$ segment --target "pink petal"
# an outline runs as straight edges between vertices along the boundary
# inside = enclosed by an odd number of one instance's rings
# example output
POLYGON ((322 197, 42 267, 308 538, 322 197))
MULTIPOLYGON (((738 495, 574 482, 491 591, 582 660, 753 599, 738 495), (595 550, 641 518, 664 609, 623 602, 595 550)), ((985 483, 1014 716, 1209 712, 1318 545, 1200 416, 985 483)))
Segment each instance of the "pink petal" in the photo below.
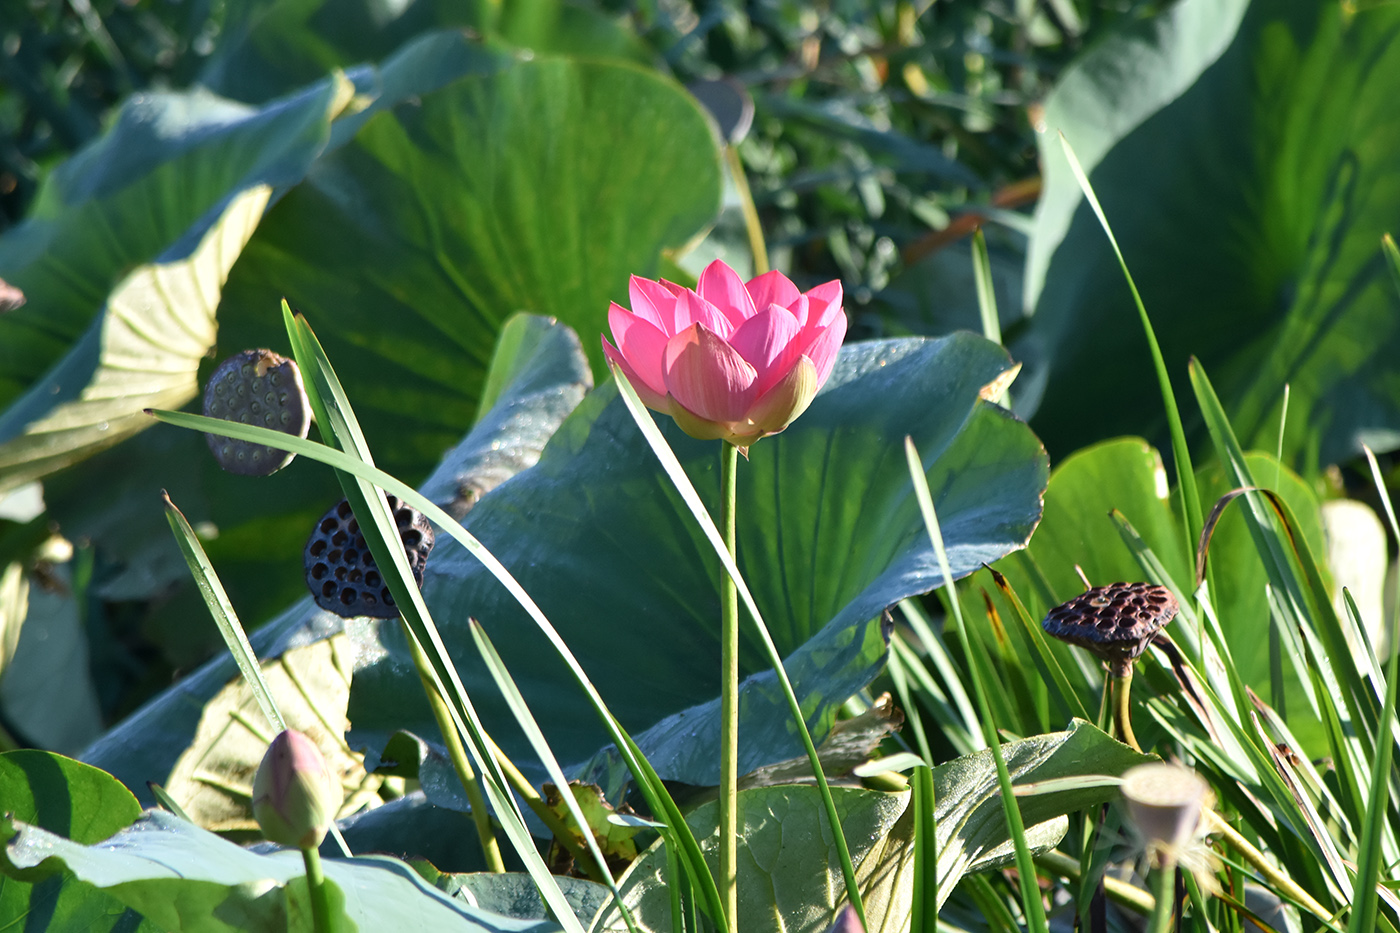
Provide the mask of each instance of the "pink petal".
POLYGON ((747 282, 746 288, 757 308, 764 308, 773 303, 790 308, 800 295, 800 291, 796 287, 787 277, 777 270, 772 270, 747 282))
POLYGON ((661 279, 660 284, 666 289, 674 295, 679 296, 682 292, 686 290, 686 286, 680 285, 665 279, 661 279))
POLYGON ((808 321, 814 321, 820 326, 827 326, 841 308, 843 293, 841 282, 837 279, 818 286, 805 293, 811 304, 812 309, 808 317, 808 321))
POLYGON ((739 276, 726 264, 720 260, 715 260, 702 272, 697 285, 697 293, 719 309, 729 320, 734 327, 738 327, 757 313, 757 307, 739 276))
POLYGON ((653 392, 662 396, 666 395, 663 365, 667 336, 659 327, 613 303, 609 309, 609 324, 620 354, 640 380, 653 392))
POLYGON ((665 383, 671 399, 702 420, 715 422, 737 421, 744 416, 752 396, 752 389, 756 376, 755 370, 736 350, 703 324, 697 324, 668 340, 665 357, 665 383))
POLYGON ((806 328, 809 320, 809 316, 810 302, 806 295, 800 295, 792 304, 788 306, 802 327, 806 328))
POLYGON ((751 433, 761 437, 781 432, 809 406, 819 387, 814 366, 806 356, 799 356, 797 361, 770 390, 758 396, 751 408, 748 417, 751 433))
POLYGON ((664 392, 659 394, 650 389, 643 380, 639 377, 619 351, 603 336, 602 341, 605 357, 611 362, 617 365, 633 386, 642 402, 648 407, 664 413, 669 411, 670 403, 668 398, 664 392))
POLYGON ((657 282, 633 275, 629 281, 629 293, 632 313, 647 320, 662 330, 666 330, 666 322, 673 318, 674 296, 657 282))
POLYGON ((727 339, 734 328, 728 317, 712 304, 690 289, 685 289, 677 296, 675 308, 675 335, 680 333, 694 324, 702 324, 720 337, 727 339))
POLYGON ((781 377, 781 372, 770 379, 770 370, 786 355, 791 361, 796 355, 784 353, 798 336, 801 329, 796 319, 790 311, 776 304, 770 304, 767 309, 751 318, 734 331, 727 342, 756 369, 758 387, 756 391, 763 392, 765 386, 781 377))
POLYGON ((835 317, 826 328, 819 330, 803 352, 813 363, 817 371, 817 383, 818 387, 824 384, 830 374, 847 331, 847 317, 838 308, 835 317))

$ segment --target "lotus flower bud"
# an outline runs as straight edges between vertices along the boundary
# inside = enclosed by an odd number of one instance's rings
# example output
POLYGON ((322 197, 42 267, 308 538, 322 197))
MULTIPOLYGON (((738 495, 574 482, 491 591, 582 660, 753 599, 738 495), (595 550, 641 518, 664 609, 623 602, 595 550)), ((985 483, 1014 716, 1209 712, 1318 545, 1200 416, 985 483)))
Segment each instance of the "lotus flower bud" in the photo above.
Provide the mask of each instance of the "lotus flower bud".
POLYGON ((827 933, 865 933, 865 929, 860 920, 855 910, 850 904, 846 904, 837 914, 832 926, 828 928, 827 933))
POLYGON ((703 440, 722 439, 744 451, 759 438, 781 432, 806 409, 831 372, 847 328, 840 281, 826 283, 803 293, 781 273, 772 270, 745 283, 728 265, 716 260, 703 271, 694 290, 671 283, 632 277, 630 287, 631 311, 612 303, 608 321, 616 346, 603 337, 604 355, 623 372, 647 407, 671 416, 685 433, 703 440))
POLYGON ((343 800, 343 792, 316 745, 306 735, 294 730, 286 730, 279 734, 270 745, 256 774, 253 789, 253 814, 267 840, 280 844, 301 849, 317 847, 324 838, 343 800))

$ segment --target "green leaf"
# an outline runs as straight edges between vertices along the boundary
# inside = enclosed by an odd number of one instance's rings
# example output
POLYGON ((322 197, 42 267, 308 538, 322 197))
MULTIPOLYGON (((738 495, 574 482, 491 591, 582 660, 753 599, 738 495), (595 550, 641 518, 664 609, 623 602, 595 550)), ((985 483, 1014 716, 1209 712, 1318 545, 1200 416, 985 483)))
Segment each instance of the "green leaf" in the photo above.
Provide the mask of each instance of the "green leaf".
MULTIPOLYGON (((482 909, 516 919, 543 920, 547 918, 538 890, 527 874, 514 872, 500 873, 481 872, 461 874, 439 873, 431 864, 419 862, 412 865, 421 875, 440 890, 455 897, 472 902, 482 909)), ((610 896, 606 886, 584 879, 560 876, 557 880, 580 922, 586 926, 610 896)))
MULTIPOLYGON (((604 372, 600 341, 610 300, 625 299, 629 274, 654 274, 662 248, 682 246, 717 215, 720 197, 719 154, 702 110, 679 86, 655 73, 631 66, 545 57, 512 61, 496 54, 490 68, 376 112, 350 140, 317 162, 317 172, 275 205, 229 281, 221 314, 221 345, 234 350, 284 340, 274 309, 284 294, 322 339, 382 467, 413 482, 420 478, 475 417, 496 336, 510 315, 522 310, 557 318, 577 329, 596 372, 604 372)), ((420 55, 393 62, 395 82, 420 82, 452 52, 424 45, 420 55)), ((467 45, 462 53, 484 60, 489 51, 467 45)))
POLYGON ((381 60, 419 34, 434 29, 478 28, 487 10, 498 9, 497 38, 508 44, 542 53, 578 55, 594 59, 625 59, 648 65, 652 54, 641 40, 603 13, 562 0, 511 0, 502 4, 484 0, 465 0, 448 4, 407 3, 388 6, 368 0, 302 0, 292 3, 263 4, 253 0, 230 4, 229 26, 201 75, 201 83, 217 92, 242 100, 263 101, 318 78, 334 68, 350 68, 362 62, 381 60))
POLYGON ((1243 445, 1274 449, 1284 383, 1293 387, 1284 448, 1286 461, 1325 464, 1354 453, 1363 439, 1390 449, 1400 440, 1400 410, 1391 364, 1400 345, 1394 295, 1375 245, 1400 208, 1400 189, 1387 156, 1400 142, 1390 103, 1400 96, 1400 10, 1381 5, 1352 13, 1342 3, 1185 0, 1097 45, 1066 72, 1045 106, 1048 133, 1042 135, 1046 182, 1028 262, 1027 293, 1035 314, 1020 351, 1035 346, 1050 371, 1036 425, 1052 449, 1066 451, 1106 435, 1155 427, 1153 438, 1164 437, 1160 401, 1144 339, 1127 321, 1129 302, 1116 261, 1066 164, 1053 131, 1063 132, 1078 154, 1106 211, 1156 328, 1168 366, 1182 392, 1188 353, 1198 355, 1210 371, 1243 445))
MULTIPOLYGON (((1039 445, 1026 427, 978 397, 1010 365, 1002 350, 970 334, 943 339, 878 342, 846 347, 825 390, 791 429, 754 446, 739 472, 739 564, 759 603, 815 732, 824 733, 835 709, 882 666, 886 647, 877 616, 886 605, 936 585, 940 579, 897 448, 905 432, 913 431, 945 514, 953 572, 962 574, 1023 544, 1037 520, 1046 467, 1039 445)), ((554 437, 538 464, 483 498, 465 524, 512 571, 569 643, 606 701, 666 779, 716 784, 718 630, 717 557, 681 514, 672 488, 610 385, 593 393, 554 437)), ((561 665, 516 604, 474 560, 453 545, 439 545, 423 587, 449 645, 467 645, 466 619, 473 615, 487 628, 532 709, 552 711, 543 728, 561 761, 583 761, 607 740, 561 665)), ((379 626, 376 639, 363 643, 368 664, 356 671, 351 700, 352 741, 378 748, 400 727, 432 736, 431 722, 402 679, 405 648, 393 626, 379 626)), ((740 772, 800 754, 783 697, 752 633, 741 635, 742 701, 740 772)), ((687 438, 662 417, 666 437, 712 511, 719 488, 713 446, 687 438)), ((511 721, 480 660, 462 653, 453 658, 487 723, 511 721)), ((525 768, 529 750, 498 728, 512 758, 525 768)), ((587 777, 615 790, 600 761, 587 777)))
POLYGON ((57 364, 0 415, 0 492, 39 478, 115 444, 150 425, 142 410, 152 407, 179 407, 198 394, 197 369, 215 341, 215 311, 221 286, 262 215, 272 189, 261 184, 236 195, 207 230, 195 229, 164 253, 155 262, 138 267, 110 294, 104 310, 57 364))
POLYGON ((113 777, 92 766, 49 752, 25 749, 0 754, 0 799, 4 799, 4 811, 17 819, 87 844, 98 842, 130 824, 140 816, 140 806, 130 792, 113 777))
MULTIPOLYGON (((148 94, 131 98, 105 135, 52 172, 39 193, 26 220, 0 240, 0 278, 24 290, 28 304, 0 318, 0 408, 8 405, 70 350, 108 299, 113 286, 135 268, 151 261, 188 236, 186 254, 233 195, 264 185, 276 187, 298 182, 328 138, 329 126, 343 85, 328 78, 260 111, 199 91, 182 94, 148 94)), ((86 383, 68 381, 50 404, 74 398, 86 383)))
MULTIPOLYGON (((0 795, 6 815, 89 844, 101 841, 132 823, 140 814, 140 807, 129 791, 111 776, 95 768, 52 753, 35 750, 22 750, 0 754, 0 795)), ((0 867, 9 877, 0 876, 0 918, 24 918, 25 930, 101 930, 117 928, 154 933, 154 929, 113 897, 54 873, 55 866, 41 864, 21 872, 0 857, 0 867)), ((0 826, 0 837, 8 837, 9 831, 0 826)))
MULTIPOLYGON (((287 345, 276 310, 284 294, 323 336, 381 466, 417 485, 481 415, 487 368, 499 334, 511 316, 525 310, 573 324, 600 373, 600 342, 610 299, 625 300, 629 273, 653 274, 663 249, 685 245, 719 212, 720 160, 704 114, 684 90, 664 76, 629 65, 539 58, 526 62, 455 32, 423 35, 377 68, 354 72, 364 110, 338 118, 313 174, 273 205, 230 276, 219 309, 218 353, 287 345)), ((92 536, 105 556, 130 568, 121 581, 103 584, 112 599, 145 599, 186 573, 166 530, 133 508, 165 487, 195 526, 219 530, 205 546, 242 618, 253 628, 301 592, 300 556, 308 527, 340 494, 330 472, 295 463, 264 483, 224 474, 211 462, 202 438, 157 430, 62 478, 50 496, 51 509, 74 533, 92 536)), ((190 665, 211 648, 206 641, 190 646, 182 623, 197 603, 185 597, 153 624, 179 665, 190 665)))
MULTIPOLYGON (((23 870, 48 859, 61 863, 79 879, 108 892, 165 929, 177 929, 190 933, 228 933, 250 929, 282 929, 288 924, 288 883, 305 875, 300 853, 288 849, 265 855, 244 849, 162 811, 147 811, 135 825, 98 845, 86 846, 26 824, 7 821, 16 830, 6 849, 9 860, 23 870)), ((340 888, 344 916, 363 930, 414 929, 452 931, 557 931, 560 927, 550 922, 513 922, 441 894, 404 863, 383 856, 348 859, 322 859, 326 878, 340 888)))
POLYGON ((1096 444, 1072 454, 1057 465, 1047 486, 1043 522, 1025 553, 1043 575, 1053 601, 1042 604, 1043 596, 1034 585, 1020 585, 1025 576, 1015 569, 1025 567, 1019 554, 1005 562, 1007 573, 1017 576, 1017 591, 1024 596, 1037 593, 1040 614, 1084 590, 1074 568, 1077 563, 1094 586, 1141 578, 1141 570, 1109 517, 1110 509, 1122 512, 1165 564, 1181 589, 1193 590, 1193 568, 1185 565, 1186 545, 1169 492, 1168 479, 1158 452, 1141 438, 1121 438, 1096 444))

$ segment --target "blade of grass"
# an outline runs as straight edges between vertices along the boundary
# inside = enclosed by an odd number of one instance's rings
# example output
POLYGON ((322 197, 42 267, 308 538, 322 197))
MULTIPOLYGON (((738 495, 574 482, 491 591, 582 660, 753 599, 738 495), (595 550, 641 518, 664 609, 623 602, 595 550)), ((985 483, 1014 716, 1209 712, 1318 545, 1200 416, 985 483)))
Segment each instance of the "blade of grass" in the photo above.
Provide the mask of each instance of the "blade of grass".
MULTIPOLYGON (((1352 899, 1353 910, 1347 933, 1359 933, 1377 928, 1379 909, 1378 881, 1382 862, 1382 837, 1386 826, 1394 743, 1388 740, 1397 702, 1397 688, 1400 684, 1400 606, 1391 619, 1391 656, 1386 673, 1386 696, 1377 730, 1377 750, 1371 773, 1371 785, 1357 861, 1358 865, 1352 899)), ((1374 455, 1369 448, 1364 448, 1392 533, 1400 536, 1400 527, 1374 455)), ((1396 273, 1400 278, 1400 253, 1387 237, 1387 252, 1396 273)))
MULTIPOLYGON (((1326 688, 1317 694, 1322 703, 1340 697, 1346 715, 1341 716, 1346 752, 1337 761, 1338 768, 1348 767, 1363 793, 1369 793, 1369 769, 1363 764, 1372 761, 1380 712, 1371 693, 1360 687, 1364 680, 1345 638, 1345 634, 1308 543, 1297 532, 1299 525, 1285 500, 1252 490, 1244 495, 1246 521, 1271 582, 1284 598, 1280 602, 1292 629, 1301 634, 1310 669, 1315 670, 1326 688)), ((1240 487, 1258 488, 1222 407, 1201 365, 1193 358, 1189 374, 1211 437, 1233 484, 1240 487)))
POLYGON ((993 753, 1007 826, 1014 845, 1024 912, 1031 933, 1048 933, 1048 926, 1034 864, 1026 842, 1024 826, 996 729, 995 721, 990 718, 990 708, 987 698, 986 672, 978 662, 984 660, 973 652, 961 611, 952 574, 920 455, 911 438, 906 436, 905 449, 915 493, 934 549, 954 613, 963 649, 968 659, 974 693, 986 743, 993 753))
MULTIPOLYGON (((337 471, 337 476, 393 597, 407 631, 417 641, 429 664, 418 671, 440 695, 446 698, 457 731, 445 730, 444 741, 453 742, 458 734, 467 738, 476 765, 484 779, 484 791, 506 835, 527 869, 551 915, 570 933, 584 933, 563 892, 541 858, 493 752, 493 745, 478 717, 413 578, 399 535, 382 490, 353 473, 337 471)), ((293 351, 303 375, 305 387, 323 437, 332 437, 342 451, 367 466, 373 465, 368 447, 342 387, 319 342, 304 319, 293 315, 284 301, 283 311, 293 351)))
MULTIPOLYGON (((163 489, 162 491, 166 514, 180 550, 188 565, 203 599, 242 675, 266 719, 280 733, 288 728, 263 675, 261 666, 227 594, 195 533, 182 513, 163 489)), ((348 858, 353 855, 338 827, 332 823, 330 831, 343 855, 348 858)))
POLYGON ((601 881, 609 890, 630 931, 637 933, 637 929, 630 911, 623 902, 622 897, 604 856, 574 795, 571 791, 569 781, 565 775, 527 703, 483 627, 474 618, 468 622, 473 638, 491 674, 532 748, 545 766, 557 788, 566 807, 583 837, 589 854, 594 862, 601 881))
POLYGON ((891 651, 888 669, 897 699, 906 715, 906 719, 914 734, 915 744, 922 759, 927 763, 933 760, 931 751, 923 723, 923 719, 914 704, 901 654, 894 649, 894 641, 901 638, 896 631, 891 637, 891 651))
POLYGON ((1191 545, 1198 539, 1202 525, 1203 513, 1185 434, 1167 367, 1144 304, 1102 207, 1076 155, 1064 135, 1060 132, 1059 139, 1072 171, 1083 193, 1105 232, 1132 294, 1150 349, 1170 428, 1174 466, 1185 519, 1183 526, 1187 531, 1187 566, 1191 566, 1191 545))
POLYGON ((993 568, 988 567, 995 584, 1012 607, 1015 614, 1033 648, 1032 659, 1043 680, 1054 688, 1051 693, 1063 717, 1088 720, 1089 716, 1079 696, 1073 689, 1062 667, 1050 649, 1041 626, 1032 620, 1018 595, 1005 576, 993 568))
POLYGON ((934 631, 922 609, 915 600, 905 599, 900 602, 900 606, 915 633, 923 644, 959 714, 973 751, 985 748, 976 709, 963 687, 963 680, 946 648, 941 637, 934 631))
POLYGON ((923 703, 931 709, 933 721, 939 726, 943 736, 951 744, 958 755, 969 754, 981 747, 980 733, 973 736, 969 731, 933 675, 897 630, 891 638, 891 661, 899 665, 904 674, 912 678, 913 686, 917 686, 923 703))
POLYGON ((733 581, 741 599, 749 613, 786 699, 794 722, 807 753, 837 848, 848 898, 862 924, 866 924, 865 912, 849 850, 830 789, 801 707, 786 672, 780 655, 752 595, 719 531, 681 465, 625 375, 614 365, 612 371, 625 404, 649 445, 733 581))
POLYGON ((937 933, 938 899, 935 792, 932 770, 925 759, 925 763, 916 767, 912 775, 913 796, 910 804, 914 809, 915 833, 914 870, 910 933, 937 933))

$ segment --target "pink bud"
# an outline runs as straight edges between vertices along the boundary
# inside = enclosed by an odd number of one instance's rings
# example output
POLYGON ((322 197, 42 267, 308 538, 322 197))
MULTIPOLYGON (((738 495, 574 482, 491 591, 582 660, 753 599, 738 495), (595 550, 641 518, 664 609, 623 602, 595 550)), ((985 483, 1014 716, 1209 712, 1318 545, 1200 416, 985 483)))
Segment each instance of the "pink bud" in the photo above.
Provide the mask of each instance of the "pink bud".
POLYGON ((838 913, 831 927, 825 933, 865 933, 865 929, 853 907, 848 902, 838 913))
POLYGON ((285 730, 273 740, 258 769, 253 786, 253 813, 265 837, 272 842, 301 849, 320 846, 343 799, 343 791, 338 781, 330 772, 317 746, 306 735, 294 730, 285 730))
POLYGON ((648 408, 671 415, 684 432, 701 439, 722 439, 744 450, 757 439, 781 432, 805 410, 831 372, 847 327, 839 281, 828 282, 803 294, 780 272, 769 272, 745 283, 724 262, 717 260, 704 269, 695 289, 632 277, 630 311, 614 303, 609 310, 609 323, 616 346, 603 337, 604 355, 622 370, 648 408))

